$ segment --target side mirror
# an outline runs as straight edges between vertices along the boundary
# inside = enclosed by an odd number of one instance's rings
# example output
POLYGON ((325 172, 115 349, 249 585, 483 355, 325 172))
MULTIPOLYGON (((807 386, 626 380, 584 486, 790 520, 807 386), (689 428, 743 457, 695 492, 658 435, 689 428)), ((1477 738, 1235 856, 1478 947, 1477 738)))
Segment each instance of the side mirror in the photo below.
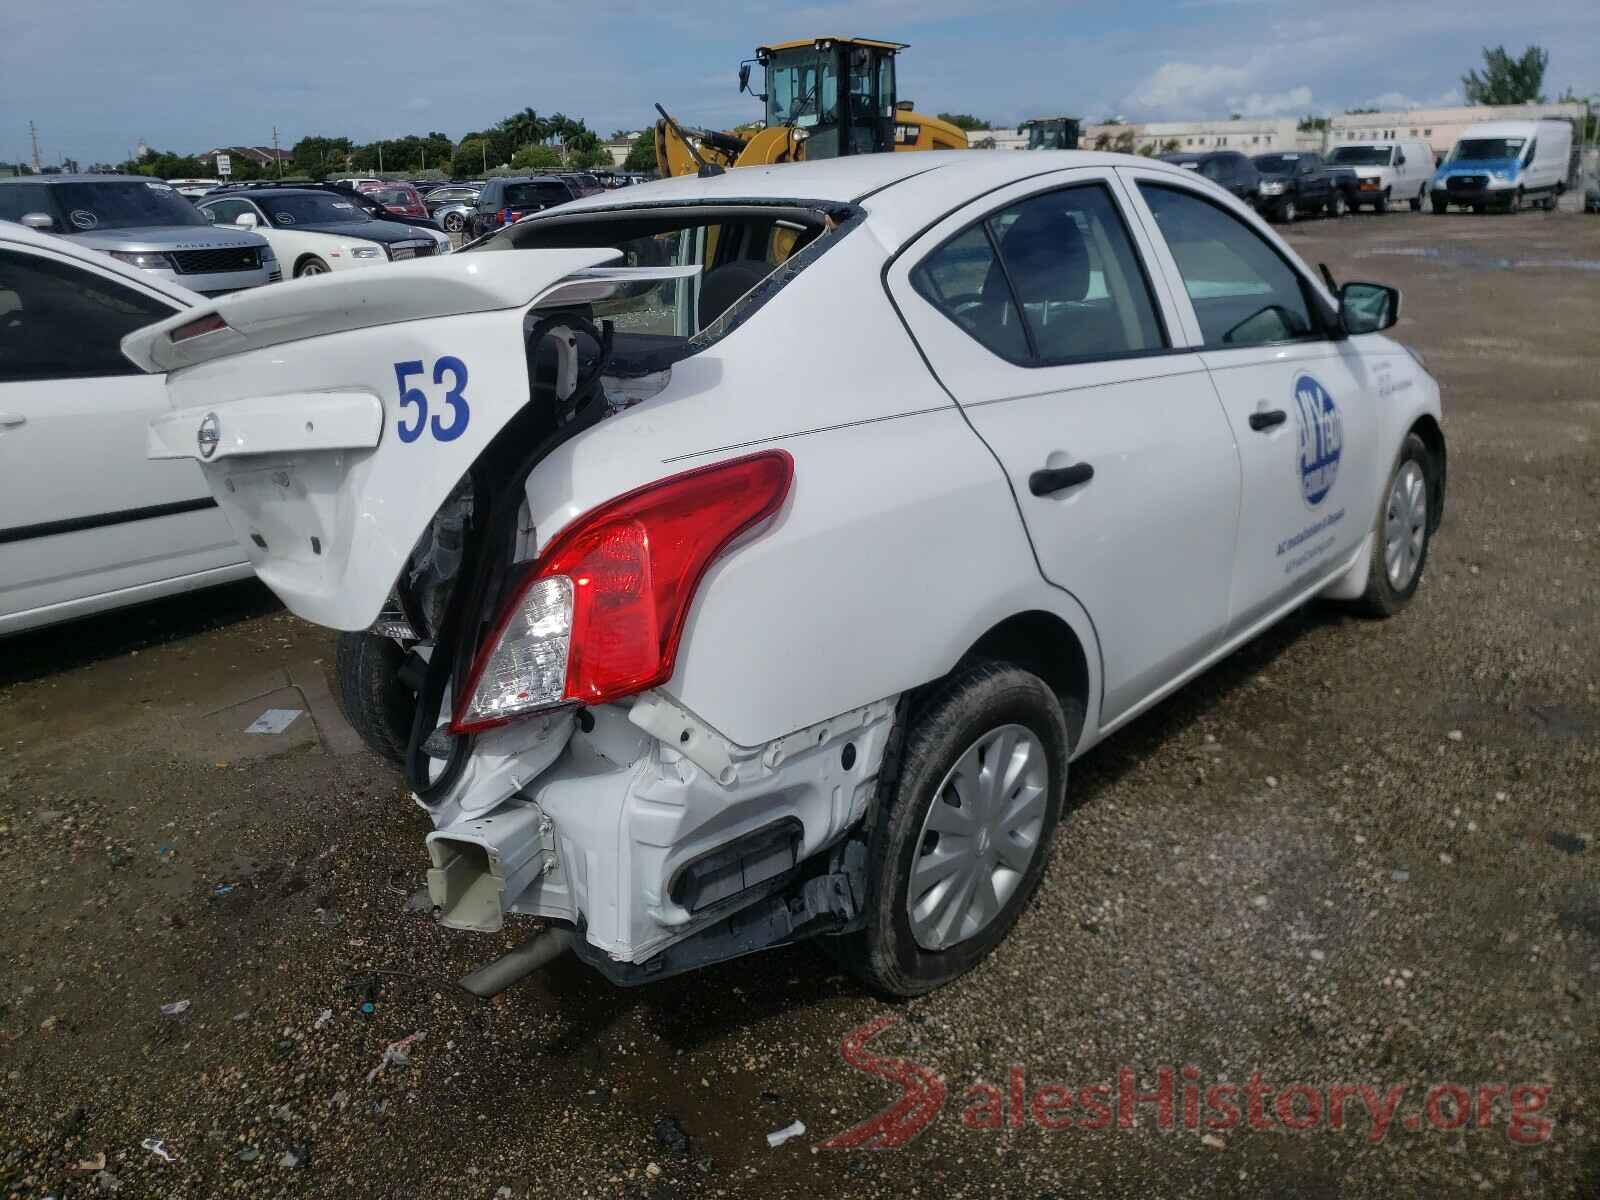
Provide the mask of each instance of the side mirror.
POLYGON ((738 75, 739 91, 743 93, 749 90, 749 82, 751 71, 751 66, 749 62, 745 62, 740 64, 738 75))
POLYGON ((1401 292, 1397 289, 1376 283, 1349 282, 1339 290, 1340 314, 1346 331, 1352 335, 1375 332, 1390 328, 1398 321, 1401 305, 1401 292))
POLYGON ((23 226, 33 229, 48 232, 54 229, 55 223, 51 216, 42 212, 30 212, 21 217, 20 222, 23 226))
POLYGON ((234 222, 236 226, 251 230, 257 228, 258 224, 257 216, 252 212, 246 212, 239 215, 234 222))
POLYGON ((1407 160, 1402 151, 1396 155, 1396 165, 1404 165, 1407 160))

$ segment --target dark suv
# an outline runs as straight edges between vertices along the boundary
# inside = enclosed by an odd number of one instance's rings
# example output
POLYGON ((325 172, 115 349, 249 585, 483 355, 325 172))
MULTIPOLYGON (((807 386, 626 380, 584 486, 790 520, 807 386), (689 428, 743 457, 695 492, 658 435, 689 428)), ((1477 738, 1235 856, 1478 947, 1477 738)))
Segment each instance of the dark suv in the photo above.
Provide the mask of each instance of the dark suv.
POLYGON ((1232 151, 1165 153, 1160 160, 1192 170, 1218 184, 1237 198, 1253 207, 1257 204, 1260 175, 1256 167, 1246 155, 1232 151))
POLYGON ((527 176, 489 179, 478 197, 474 211, 468 220, 466 233, 469 238, 476 238, 512 223, 520 217, 564 203, 576 198, 566 181, 554 176, 527 176))

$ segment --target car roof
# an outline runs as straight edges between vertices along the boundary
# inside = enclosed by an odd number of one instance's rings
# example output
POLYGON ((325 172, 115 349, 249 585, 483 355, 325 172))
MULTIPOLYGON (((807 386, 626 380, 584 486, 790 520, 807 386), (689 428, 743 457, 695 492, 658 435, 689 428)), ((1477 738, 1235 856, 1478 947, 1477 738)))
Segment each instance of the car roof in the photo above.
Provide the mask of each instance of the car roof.
POLYGON ((150 272, 123 264, 103 253, 61 237, 0 219, 0 248, 22 247, 47 252, 57 257, 93 267, 124 278, 144 288, 156 291, 184 306, 193 306, 203 302, 203 297, 179 285, 169 282, 150 272))
POLYGON ((1459 137, 1462 139, 1488 137, 1528 136, 1534 133, 1541 124, 1551 123, 1538 120, 1528 119, 1526 120, 1507 120, 1486 122, 1473 125, 1462 131, 1459 137))
POLYGON ((1144 156, 1092 151, 966 150, 962 151, 878 153, 807 162, 734 168, 713 177, 682 176, 634 186, 622 192, 605 192, 562 205, 550 215, 570 215, 584 211, 613 211, 695 201, 717 202, 799 200, 862 204, 884 244, 896 249, 945 214, 990 191, 1029 178, 1080 168, 1135 166, 1189 180, 1189 171, 1144 156))
POLYGON ((165 180, 149 176, 106 173, 80 173, 78 174, 62 174, 17 176, 0 179, 0 184, 38 183, 51 184, 93 182, 127 182, 166 183, 165 180))
POLYGON ((205 196, 205 200, 240 197, 257 198, 268 198, 292 195, 336 195, 341 194, 334 189, 318 186, 285 186, 287 187, 247 188, 237 187, 225 189, 214 189, 205 196))

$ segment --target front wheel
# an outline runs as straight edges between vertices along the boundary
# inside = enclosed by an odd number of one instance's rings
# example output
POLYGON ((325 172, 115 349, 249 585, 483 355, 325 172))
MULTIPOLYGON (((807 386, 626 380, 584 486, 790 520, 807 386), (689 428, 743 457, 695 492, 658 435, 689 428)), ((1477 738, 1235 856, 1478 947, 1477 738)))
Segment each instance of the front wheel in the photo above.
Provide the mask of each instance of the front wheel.
POLYGON ((1431 200, 1432 212, 1436 215, 1442 215, 1446 213, 1448 208, 1448 202, 1442 199, 1435 198, 1431 200))
POLYGON ((1041 881, 1063 804, 1070 741, 1061 701, 1039 677, 1007 664, 977 663, 959 669, 912 713, 897 760, 887 763, 879 784, 864 929, 825 942, 836 959, 869 985, 899 997, 922 994, 958 978, 988 955, 1008 933, 1041 881))
POLYGON ((444 230, 448 233, 458 233, 464 228, 464 219, 462 214, 456 212, 446 213, 442 223, 444 230))
POLYGON ((1383 214, 1387 212, 1390 198, 1388 190, 1385 190, 1378 195, 1374 203, 1374 211, 1378 214, 1383 214))
POLYGON ((1344 217, 1346 210, 1346 200, 1342 191, 1335 191, 1330 198, 1325 208, 1325 212, 1329 217, 1336 218, 1344 217))
POLYGON ((1422 208, 1426 192, 1425 188, 1418 192, 1416 196, 1410 199, 1409 204, 1410 210, 1414 213, 1420 212, 1422 208))
POLYGON ((329 267, 325 261, 312 255, 297 264, 294 274, 296 278, 320 275, 329 272, 329 267))
POLYGON ((1374 541, 1366 589, 1356 605, 1370 616, 1383 617, 1393 616, 1411 600, 1421 580, 1435 522, 1429 507, 1434 498, 1434 464, 1428 448, 1416 434, 1408 434, 1390 479, 1374 527, 1374 541))
POLYGON ((1296 202, 1292 199, 1286 199, 1278 206, 1277 218, 1280 223, 1293 224, 1297 218, 1298 212, 1296 202))

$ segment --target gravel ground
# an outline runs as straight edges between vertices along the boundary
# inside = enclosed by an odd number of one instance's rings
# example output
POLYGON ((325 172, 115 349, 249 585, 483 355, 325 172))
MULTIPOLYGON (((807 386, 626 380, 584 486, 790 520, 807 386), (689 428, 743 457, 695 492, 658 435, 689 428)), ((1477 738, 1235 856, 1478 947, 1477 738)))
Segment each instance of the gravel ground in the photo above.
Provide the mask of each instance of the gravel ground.
POLYGON ((0 1194, 20 1197, 815 1196, 1595 1195, 1600 1182, 1596 1029, 1600 950, 1597 574, 1600 406, 1600 219, 1527 213, 1515 218, 1401 214, 1304 223, 1290 234, 1311 262, 1406 289, 1401 337, 1424 352, 1445 389, 1451 494, 1419 597, 1400 619, 1376 624, 1313 605, 1111 739, 1075 768, 1069 817, 1038 899, 997 954, 958 984, 909 1004, 867 995, 803 945, 632 991, 616 990, 569 958, 487 1005, 462 997, 449 982, 518 938, 451 934, 405 908, 422 875, 424 822, 390 769, 358 748, 327 703, 330 636, 285 614, 253 583, 7 642, 0 663, 0 1019, 0 1194), (1116 1091, 1125 1065, 1140 1091, 1191 1064, 1196 1085, 1405 1087, 1381 1140, 1362 1102, 1348 1101, 1344 1128, 1304 1130, 1186 1127, 1180 1072, 1173 1130, 1145 1102, 1132 1128, 1044 1130, 1010 1095, 1052 1083, 1116 1091), (823 1147, 900 1096, 895 1062, 840 1056, 843 1038, 882 1020, 868 1050, 921 1065, 944 1082, 945 1103, 918 1137, 888 1149, 823 1147), (1518 1144, 1504 1095, 1464 1129, 1409 1128, 1433 1083, 1547 1087, 1549 1137, 1518 1144), (239 732, 269 707, 305 709, 282 735, 239 732), (775 1149, 765 1135, 799 1119, 807 1131, 775 1149), (1002 1128, 983 1127, 992 1086, 1002 1128))

